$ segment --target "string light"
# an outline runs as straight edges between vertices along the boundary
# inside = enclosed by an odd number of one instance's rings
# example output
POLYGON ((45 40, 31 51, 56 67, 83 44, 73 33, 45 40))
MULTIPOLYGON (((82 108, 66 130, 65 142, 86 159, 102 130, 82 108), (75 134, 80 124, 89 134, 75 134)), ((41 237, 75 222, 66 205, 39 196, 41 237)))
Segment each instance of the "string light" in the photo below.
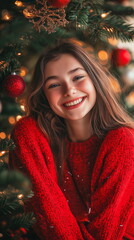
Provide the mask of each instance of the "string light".
POLYGON ((6 137, 6 136, 5 132, 0 132, 0 137, 1 139, 5 139, 6 137))
POLYGON ((15 124, 16 120, 15 121, 15 117, 11 116, 8 118, 8 122, 11 124, 15 124))
POLYGON ((19 56, 23 54, 20 52, 16 54, 19 56))
POLYGON ((105 29, 109 32, 113 32, 115 30, 112 28, 107 28, 105 29))
POLYGON ((117 45, 118 42, 117 39, 113 38, 108 38, 108 42, 112 45, 117 45))
POLYGON ((19 75, 22 77, 24 77, 27 73, 28 72, 27 68, 23 67, 22 68, 21 66, 19 75))
POLYGON ((106 18, 109 14, 109 12, 105 13, 102 13, 101 16, 102 18, 106 18))
POLYGON ((15 3, 14 4, 19 7, 23 7, 24 6, 22 2, 20 1, 15 1, 15 3))
POLYGON ((25 106, 24 105, 20 105, 21 110, 24 111, 25 111, 25 106))
POLYGON ((12 15, 6 10, 3 10, 2 13, 2 20, 8 21, 12 19, 12 15))
POLYGON ((17 121, 21 118, 23 117, 21 115, 17 115, 19 116, 16 116, 16 121, 17 121))
POLYGON ((21 194, 17 195, 18 200, 19 199, 21 199, 25 196, 22 194, 21 194))
POLYGON ((4 155, 6 152, 7 151, 1 151, 0 153, 0 157, 4 155))
POLYGON ((103 61, 107 61, 108 59, 108 53, 106 51, 102 50, 101 49, 98 53, 98 55, 99 59, 103 61))
POLYGON ((33 6, 31 5, 32 6, 29 5, 28 7, 23 10, 23 13, 26 18, 33 18, 34 16, 34 14, 32 12, 33 6))

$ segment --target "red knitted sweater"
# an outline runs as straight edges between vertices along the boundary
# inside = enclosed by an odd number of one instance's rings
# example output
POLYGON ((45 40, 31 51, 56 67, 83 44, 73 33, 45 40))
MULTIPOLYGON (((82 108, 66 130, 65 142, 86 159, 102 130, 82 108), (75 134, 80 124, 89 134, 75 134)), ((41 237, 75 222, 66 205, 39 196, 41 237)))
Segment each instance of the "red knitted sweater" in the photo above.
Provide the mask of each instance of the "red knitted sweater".
POLYGON ((94 135, 87 141, 79 143, 67 142, 67 151, 68 155, 65 167, 63 185, 61 188, 58 186, 56 172, 53 155, 48 142, 46 138, 37 125, 36 121, 29 117, 23 117, 16 125, 12 133, 12 139, 14 140, 16 147, 10 154, 9 160, 11 168, 16 168, 23 172, 30 177, 33 184, 34 197, 30 201, 29 210, 34 211, 37 219, 36 227, 36 231, 42 240, 122 240, 124 236, 131 240, 134 240, 134 164, 134 130, 126 127, 121 127, 117 129, 110 131, 103 140, 94 135))

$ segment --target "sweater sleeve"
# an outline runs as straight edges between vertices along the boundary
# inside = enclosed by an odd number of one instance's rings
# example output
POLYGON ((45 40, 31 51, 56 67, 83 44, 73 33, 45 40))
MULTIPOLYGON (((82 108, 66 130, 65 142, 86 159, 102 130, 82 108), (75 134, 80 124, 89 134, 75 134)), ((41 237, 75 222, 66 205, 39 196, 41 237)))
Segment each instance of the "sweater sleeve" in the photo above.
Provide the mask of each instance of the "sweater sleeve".
MULTIPOLYGON (((16 146, 14 150, 10 152, 9 157, 9 163, 11 168, 15 168, 21 171, 30 177, 32 182, 34 195, 27 206, 29 211, 34 211, 37 221, 35 227, 36 232, 40 239, 44 240, 84 240, 82 234, 75 218, 71 212, 67 202, 61 190, 53 177, 51 176, 50 171, 54 171, 49 160, 49 146, 47 141, 43 136, 43 143, 42 140, 42 132, 39 136, 39 130, 31 120, 21 120, 16 126, 13 131, 11 137, 15 143, 16 146), (42 149, 42 143, 45 149, 43 153, 42 149), (48 159, 48 166, 46 163, 48 159)), ((91 235, 89 240, 94 240, 91 235)))
POLYGON ((127 128, 122 127, 116 130, 112 130, 107 136, 103 142, 96 161, 93 172, 92 179, 91 209, 90 219, 90 223, 87 228, 94 238, 98 240, 114 240, 116 239, 121 240, 124 236, 128 237, 127 230, 128 229, 129 233, 129 239, 134 240, 134 224, 132 216, 134 215, 134 130, 127 128), (129 222, 129 229, 127 226, 129 222))

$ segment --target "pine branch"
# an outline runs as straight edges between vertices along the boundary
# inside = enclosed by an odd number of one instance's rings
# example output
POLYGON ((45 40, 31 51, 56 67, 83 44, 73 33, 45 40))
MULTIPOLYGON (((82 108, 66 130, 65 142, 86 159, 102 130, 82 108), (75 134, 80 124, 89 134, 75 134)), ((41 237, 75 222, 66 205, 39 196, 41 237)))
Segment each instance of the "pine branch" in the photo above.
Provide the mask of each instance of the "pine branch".
POLYGON ((126 41, 128 41, 133 40, 134 36, 134 28, 129 24, 128 24, 121 18, 117 16, 113 16, 109 15, 104 19, 104 28, 108 30, 107 35, 111 37, 116 37, 114 38, 120 39, 125 42, 126 41), (109 31, 109 29, 112 29, 112 31, 109 31))
POLYGON ((19 216, 12 217, 11 221, 9 223, 9 227, 12 229, 16 229, 20 227, 22 227, 26 229, 29 229, 31 226, 32 225, 35 223, 35 218, 33 213, 24 213, 19 216))
POLYGON ((13 150, 15 146, 15 145, 12 139, 0 139, 0 151, 6 151, 13 150))
POLYGON ((103 6, 104 11, 109 12, 109 10, 112 14, 122 16, 126 16, 124 17, 129 16, 134 16, 134 8, 133 8, 129 6, 124 6, 120 4, 119 5, 117 4, 115 5, 107 4, 103 6))
POLYGON ((2 195, 1 193, 0 200, 0 216, 10 216, 10 217, 16 213, 16 209, 18 213, 19 212, 21 211, 22 213, 23 208, 18 201, 14 195, 13 197, 11 192, 10 197, 10 199, 4 192, 2 195))

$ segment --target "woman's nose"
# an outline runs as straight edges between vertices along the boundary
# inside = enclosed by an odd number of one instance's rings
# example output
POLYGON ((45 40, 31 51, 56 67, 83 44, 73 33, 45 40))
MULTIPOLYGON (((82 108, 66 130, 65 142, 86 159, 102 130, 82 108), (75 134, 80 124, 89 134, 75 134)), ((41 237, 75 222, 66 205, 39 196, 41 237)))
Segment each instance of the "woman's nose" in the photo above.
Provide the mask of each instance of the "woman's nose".
POLYGON ((66 97, 67 96, 71 96, 77 93, 77 89, 74 87, 66 87, 64 95, 66 97))

